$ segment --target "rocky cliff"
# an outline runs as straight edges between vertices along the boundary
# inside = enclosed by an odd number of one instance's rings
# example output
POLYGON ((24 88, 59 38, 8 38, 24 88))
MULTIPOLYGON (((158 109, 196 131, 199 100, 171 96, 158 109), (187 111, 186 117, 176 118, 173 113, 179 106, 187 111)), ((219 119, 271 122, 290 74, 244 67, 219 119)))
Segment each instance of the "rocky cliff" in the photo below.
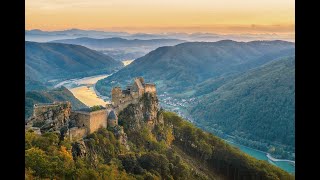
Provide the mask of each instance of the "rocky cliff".
POLYGON ((155 93, 145 93, 140 99, 138 103, 128 105, 123 111, 119 112, 119 116, 118 117, 119 121, 119 125, 123 125, 125 132, 132 131, 137 131, 141 129, 142 127, 146 126, 150 128, 151 129, 153 129, 156 124, 163 124, 163 118, 161 113, 160 112, 159 104, 157 96, 155 93))
POLYGON ((47 104, 39 104, 34 106, 34 109, 33 116, 29 118, 27 122, 27 126, 30 126, 40 128, 41 133, 42 132, 47 131, 59 131, 64 127, 68 126, 69 121, 70 121, 69 117, 71 112, 71 103, 69 102, 53 102, 55 103, 47 104))

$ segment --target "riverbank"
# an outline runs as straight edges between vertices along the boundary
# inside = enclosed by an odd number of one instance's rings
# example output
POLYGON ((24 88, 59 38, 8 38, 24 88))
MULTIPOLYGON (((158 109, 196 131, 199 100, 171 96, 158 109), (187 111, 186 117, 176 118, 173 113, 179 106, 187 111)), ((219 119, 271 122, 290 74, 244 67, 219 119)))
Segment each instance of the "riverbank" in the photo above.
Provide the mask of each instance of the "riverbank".
POLYGON ((222 140, 226 141, 229 144, 233 146, 238 148, 245 153, 257 159, 266 161, 290 173, 295 173, 295 161, 288 160, 284 159, 277 159, 272 157, 269 153, 251 148, 234 142, 233 141, 229 141, 225 139, 222 140))
POLYGON ((266 156, 270 159, 270 160, 275 162, 280 161, 289 162, 295 164, 295 161, 284 159, 277 159, 273 157, 272 157, 268 152, 266 156))
POLYGON ((104 74, 100 75, 90 76, 88 77, 71 79, 63 81, 57 84, 55 87, 65 86, 67 89, 71 91, 74 96, 86 105, 89 106, 100 105, 105 106, 108 102, 109 101, 105 101, 106 97, 102 96, 97 92, 95 88, 96 82, 100 80, 106 78, 113 74, 104 74))

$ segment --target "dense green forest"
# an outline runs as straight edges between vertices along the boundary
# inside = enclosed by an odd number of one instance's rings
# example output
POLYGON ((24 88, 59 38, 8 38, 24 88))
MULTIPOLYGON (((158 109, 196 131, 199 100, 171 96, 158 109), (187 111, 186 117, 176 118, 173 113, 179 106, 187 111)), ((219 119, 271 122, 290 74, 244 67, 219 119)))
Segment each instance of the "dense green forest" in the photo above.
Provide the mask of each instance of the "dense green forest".
POLYGON ((51 103, 55 101, 68 101, 72 103, 72 107, 73 109, 77 109, 86 108, 87 106, 80 101, 66 88, 62 86, 62 87, 50 90, 34 91, 30 91, 26 92, 25 97, 25 118, 27 118, 31 116, 33 112, 33 105, 39 103, 51 103))
POLYGON ((132 78, 141 76, 156 84, 158 92, 164 92, 181 94, 181 92, 193 88, 198 84, 208 79, 223 77, 232 74, 246 71, 253 68, 258 67, 277 58, 294 54, 294 43, 282 41, 263 41, 239 42, 228 40, 214 42, 192 42, 184 43, 174 46, 161 47, 136 60, 116 73, 106 79, 98 81, 96 87, 99 92, 108 97, 112 87, 117 85, 124 86, 128 84, 132 78))
MULTIPOLYGON (((67 140, 59 139, 58 135, 51 132, 42 135, 38 135, 30 131, 26 132, 25 151, 25 169, 26 179, 42 178, 59 179, 191 179, 268 179, 272 180, 279 179, 294 179, 293 176, 267 162, 257 160, 243 153, 239 150, 227 144, 222 140, 197 128, 173 113, 167 112, 162 112, 164 117, 164 124, 157 125, 152 132, 147 128, 137 131, 128 131, 128 144, 131 149, 127 149, 117 140, 112 128, 102 129, 88 136, 84 140, 87 148, 85 156, 79 156, 71 152, 74 143, 67 140)), ((122 123, 127 123, 124 119, 122 123)))
POLYGON ((194 105, 189 112, 196 118, 196 122, 198 126, 208 131, 214 132, 221 131, 234 137, 240 143, 246 145, 276 154, 283 158, 293 158, 290 152, 294 152, 295 143, 295 57, 283 58, 265 65, 261 67, 239 75, 219 80, 208 82, 199 88, 200 102, 194 105))
POLYGON ((25 70, 26 90, 33 89, 33 85, 29 89, 29 85, 32 85, 37 81, 40 82, 45 83, 49 80, 61 78, 70 78, 87 76, 105 73, 110 73, 117 69, 122 67, 123 64, 104 54, 87 48, 82 46, 77 45, 54 43, 42 43, 30 42, 26 41, 25 44, 25 70))

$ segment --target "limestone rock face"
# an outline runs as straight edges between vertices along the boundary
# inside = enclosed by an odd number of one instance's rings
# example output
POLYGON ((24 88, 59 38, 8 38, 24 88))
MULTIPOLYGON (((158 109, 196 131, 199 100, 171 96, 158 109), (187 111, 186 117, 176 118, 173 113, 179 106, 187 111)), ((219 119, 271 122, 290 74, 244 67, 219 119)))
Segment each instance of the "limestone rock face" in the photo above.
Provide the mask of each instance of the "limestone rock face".
POLYGON ((127 149, 129 150, 130 149, 128 144, 127 143, 127 135, 124 131, 122 126, 116 125, 118 126, 114 126, 113 128, 113 132, 116 138, 119 140, 120 144, 124 145, 126 148, 127 149))
POLYGON ((119 113, 118 120, 120 125, 124 125, 123 126, 126 132, 129 131, 137 131, 141 129, 142 127, 146 126, 150 128, 151 129, 153 129, 156 124, 163 124, 163 118, 159 110, 159 104, 157 96, 155 93, 145 93, 140 99, 138 103, 134 104, 131 104, 119 113))
POLYGON ((75 157, 75 159, 79 157, 85 157, 87 154, 86 146, 83 140, 79 141, 78 141, 72 144, 72 153, 74 159, 75 157))
POLYGON ((61 127, 68 126, 70 113, 71 113, 71 103, 69 102, 54 102, 56 103, 42 105, 38 105, 34 107, 34 113, 32 117, 28 120, 27 124, 32 124, 33 127, 39 127, 42 132, 49 131, 59 131, 61 127))

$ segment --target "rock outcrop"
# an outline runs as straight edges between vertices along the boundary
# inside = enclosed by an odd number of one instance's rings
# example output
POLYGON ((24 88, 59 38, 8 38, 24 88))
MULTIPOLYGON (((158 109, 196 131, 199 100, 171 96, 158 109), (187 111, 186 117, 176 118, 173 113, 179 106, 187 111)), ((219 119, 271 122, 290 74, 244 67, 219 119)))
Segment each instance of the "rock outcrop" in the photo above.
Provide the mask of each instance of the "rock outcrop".
POLYGON ((72 144, 72 153, 74 159, 75 157, 75 159, 79 157, 85 157, 87 153, 86 146, 83 140, 79 141, 77 141, 72 144))
POLYGON ((128 141, 127 135, 124 131, 122 126, 116 125, 118 126, 114 126, 113 128, 113 132, 115 136, 119 141, 121 145, 125 146, 128 151, 130 148, 128 144, 127 143, 127 139, 128 141))
POLYGON ((51 104, 40 104, 34 105, 34 109, 33 116, 28 120, 27 125, 28 126, 36 127, 40 128, 40 131, 42 132, 49 131, 47 132, 54 131, 58 131, 62 128, 66 126, 68 126, 69 121, 70 121, 69 117, 71 112, 71 103, 69 102, 55 102, 51 104))
POLYGON ((126 132, 131 131, 137 131, 141 129, 141 128, 145 126, 151 129, 153 129, 156 124, 163 124, 163 119, 162 115, 159 110, 159 104, 157 96, 155 93, 144 93, 142 97, 140 98, 138 103, 128 105, 124 110, 120 112, 118 117, 119 121, 119 124, 123 126, 126 132))

